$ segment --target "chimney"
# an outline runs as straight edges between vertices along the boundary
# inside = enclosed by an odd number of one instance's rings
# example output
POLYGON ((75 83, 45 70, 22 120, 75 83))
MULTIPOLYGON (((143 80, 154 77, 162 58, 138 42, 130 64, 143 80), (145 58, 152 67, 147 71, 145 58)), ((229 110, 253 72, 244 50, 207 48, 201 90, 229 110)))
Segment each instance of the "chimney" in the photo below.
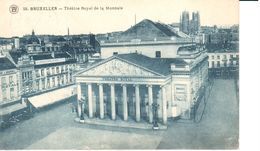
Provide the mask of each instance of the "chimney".
POLYGON ((90 34, 89 37, 90 42, 89 40, 89 42, 91 46, 95 49, 96 43, 95 35, 94 34, 90 34))
POLYGON ((20 42, 19 37, 15 37, 14 39, 14 43, 15 49, 19 49, 20 47, 20 42))

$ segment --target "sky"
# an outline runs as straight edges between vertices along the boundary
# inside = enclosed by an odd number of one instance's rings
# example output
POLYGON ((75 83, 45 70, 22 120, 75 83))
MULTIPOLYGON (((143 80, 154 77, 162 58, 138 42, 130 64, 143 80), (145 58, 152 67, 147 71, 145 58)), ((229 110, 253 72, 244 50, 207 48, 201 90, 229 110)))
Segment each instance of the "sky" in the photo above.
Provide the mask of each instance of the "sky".
POLYGON ((190 17, 192 11, 199 11, 200 15, 201 25, 205 25, 212 26, 212 25, 225 26, 236 24, 239 24, 239 0, 10 0, 0 0, 0 37, 22 36, 27 34, 31 34, 33 28, 36 34, 46 34, 63 35, 67 34, 67 29, 69 28, 71 34, 105 33, 115 31, 123 31, 129 28, 135 24, 135 14, 137 23, 144 19, 150 19, 154 21, 159 21, 165 23, 179 22, 180 18, 181 12, 185 10, 190 12, 190 17), (30 12, 30 7, 56 7, 59 9, 55 11, 31 11, 30 12), (9 9, 11 5, 16 5, 19 9, 18 13, 14 14, 10 13, 9 9), (123 8, 120 10, 106 10, 105 7, 118 7, 123 8), (79 7, 81 10, 65 10, 65 7, 79 7), (88 8, 92 8, 92 10, 82 10, 81 7, 88 8), (23 11, 24 7, 28 8, 29 11, 23 11), (98 9, 94 10, 95 6, 98 9), (99 9, 104 8, 104 10, 99 9))

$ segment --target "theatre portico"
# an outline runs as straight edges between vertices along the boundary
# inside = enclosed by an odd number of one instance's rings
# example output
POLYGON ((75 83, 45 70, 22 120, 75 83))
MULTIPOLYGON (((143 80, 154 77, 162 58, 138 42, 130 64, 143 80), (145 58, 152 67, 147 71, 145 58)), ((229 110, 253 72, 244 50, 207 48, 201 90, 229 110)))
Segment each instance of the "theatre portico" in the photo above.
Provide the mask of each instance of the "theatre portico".
POLYGON ((168 118, 182 117, 183 118, 190 118, 190 109, 196 100, 196 96, 199 90, 203 85, 206 80, 207 76, 205 73, 207 61, 207 57, 199 53, 191 63, 183 58, 152 58, 136 53, 132 53, 128 54, 123 54, 115 55, 107 59, 101 61, 78 73, 76 75, 78 107, 78 117, 118 120, 128 121, 129 119, 134 120, 137 122, 142 122, 153 123, 155 120, 166 126, 168 118))

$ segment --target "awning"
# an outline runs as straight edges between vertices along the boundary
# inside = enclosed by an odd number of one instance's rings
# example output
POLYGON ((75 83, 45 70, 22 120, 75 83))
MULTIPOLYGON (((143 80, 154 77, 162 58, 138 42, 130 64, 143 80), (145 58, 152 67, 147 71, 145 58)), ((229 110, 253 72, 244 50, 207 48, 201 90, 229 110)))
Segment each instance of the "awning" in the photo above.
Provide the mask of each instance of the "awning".
POLYGON ((2 116, 13 113, 14 112, 21 110, 25 108, 26 108, 26 104, 22 104, 19 103, 5 107, 1 108, 0 111, 0 116, 2 116))
POLYGON ((73 90, 74 90, 74 86, 75 85, 71 86, 55 90, 41 94, 31 97, 28 98, 29 102, 36 108, 40 108, 45 106, 50 105, 63 100, 72 96, 75 94, 73 90))

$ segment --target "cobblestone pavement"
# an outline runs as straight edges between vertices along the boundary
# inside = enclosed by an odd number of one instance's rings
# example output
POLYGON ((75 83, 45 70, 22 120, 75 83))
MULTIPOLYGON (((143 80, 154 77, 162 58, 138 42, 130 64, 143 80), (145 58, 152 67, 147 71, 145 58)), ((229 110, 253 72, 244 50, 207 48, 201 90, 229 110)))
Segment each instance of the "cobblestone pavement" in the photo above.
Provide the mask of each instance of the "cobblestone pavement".
POLYGON ((70 104, 66 104, 37 113, 34 117, 30 119, 17 124, 1 132, 0 133, 0 149, 157 149, 223 149, 238 148, 238 102, 236 99, 236 95, 234 81, 230 80, 219 80, 221 79, 215 81, 205 109, 203 117, 200 123, 178 123, 170 121, 169 122, 168 130, 164 131, 130 129, 111 127, 93 126, 85 124, 81 124, 74 122, 75 113, 72 113, 70 104))

